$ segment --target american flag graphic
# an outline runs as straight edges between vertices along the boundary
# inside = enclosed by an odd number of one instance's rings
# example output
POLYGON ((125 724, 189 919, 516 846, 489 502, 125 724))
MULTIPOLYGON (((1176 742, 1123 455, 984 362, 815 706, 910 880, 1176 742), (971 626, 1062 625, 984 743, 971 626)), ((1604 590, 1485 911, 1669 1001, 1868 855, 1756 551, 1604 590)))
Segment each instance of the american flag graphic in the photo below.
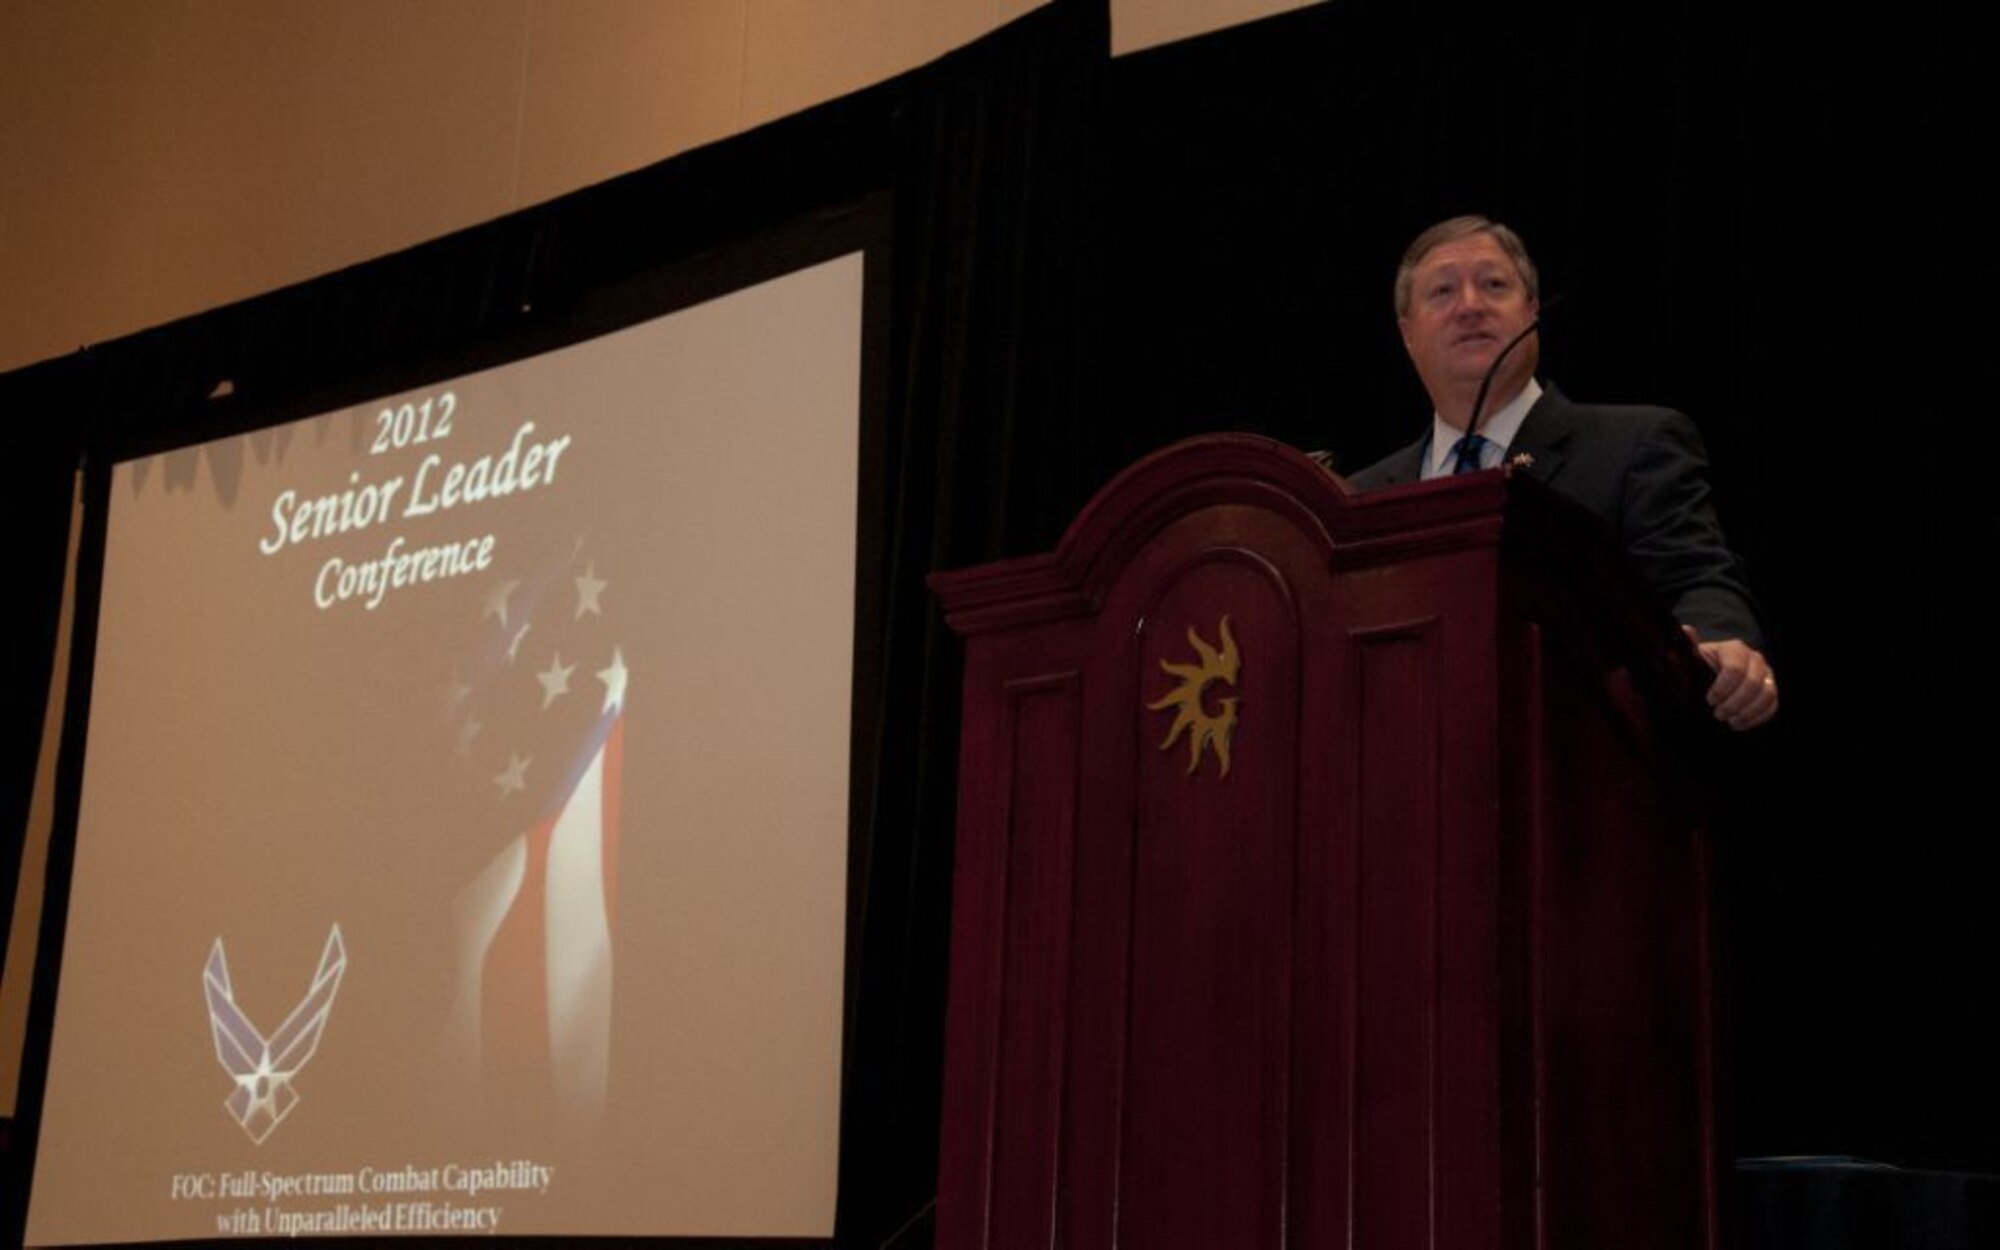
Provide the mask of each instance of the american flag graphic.
POLYGON ((626 690, 631 670, 606 614, 614 595, 581 541, 565 559, 551 560, 532 580, 496 575, 479 591, 479 644, 467 666, 451 683, 447 713, 455 754, 497 827, 512 836, 460 894, 455 904, 459 977, 455 1023, 477 1074, 514 1092, 539 1088, 565 1113, 595 1113, 604 1103, 610 1064, 618 837, 626 690))

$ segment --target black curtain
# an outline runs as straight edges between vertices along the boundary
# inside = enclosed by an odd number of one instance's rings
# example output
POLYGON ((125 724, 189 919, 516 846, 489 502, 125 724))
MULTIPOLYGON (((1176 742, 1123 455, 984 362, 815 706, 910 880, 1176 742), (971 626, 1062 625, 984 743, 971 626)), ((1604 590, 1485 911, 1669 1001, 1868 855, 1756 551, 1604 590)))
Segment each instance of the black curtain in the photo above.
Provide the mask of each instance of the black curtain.
POLYGON ((1994 249, 1981 238, 1994 197, 1965 146, 1989 116, 1972 32, 1931 5, 1891 14, 1840 6, 1794 23, 1686 0, 1645 7, 1333 4, 1117 62, 1111 76, 1100 216, 1108 221, 1106 332, 1097 344, 1112 405, 1165 440, 1206 428, 1249 428, 1331 451, 1352 469, 1415 437, 1428 411, 1392 328, 1389 285, 1401 245, 1431 221, 1476 210, 1522 230, 1560 304, 1543 331, 1543 372, 1582 399, 1672 403, 1695 416, 1710 443, 1724 517, 1773 618, 1786 709, 1772 729, 1727 744, 1720 864, 1738 1152, 1855 1154, 1911 1165, 2000 1171, 2000 1031, 1979 999, 2000 935, 1981 727, 2000 693, 2000 668, 1982 660, 1991 616, 1985 574, 2000 527, 1981 487, 1994 329, 1994 249))
POLYGON ((1481 210, 1521 228, 1563 304, 1545 332, 1544 371, 1580 399, 1670 402, 1693 414, 1710 440, 1725 516, 1774 618, 1786 708, 1776 727, 1731 746, 1723 858, 1738 1145, 1744 1153, 1851 1153, 1915 1164, 2000 1170, 2000 1035, 1982 1001, 2000 936, 1982 765, 2000 669, 1984 662, 1985 572, 1997 527, 1979 489, 1993 313, 1975 40, 1937 8, 1818 10, 1810 24, 1767 23, 1697 0, 1602 12, 1541 4, 1331 3, 1113 62, 1104 0, 1058 0, 983 40, 882 86, 437 243, 0 379, 0 405, 18 449, 9 511, 27 645, 8 676, 4 817, 25 811, 73 466, 81 449, 120 429, 215 420, 198 401, 227 376, 244 407, 322 392, 601 298, 634 275, 886 193, 894 232, 879 498, 869 501, 864 547, 880 592, 862 608, 875 648, 861 707, 857 961, 845 1112, 841 1244, 924 1244, 935 1161, 960 658, 922 583, 927 572, 1048 548, 1092 491, 1137 454, 1200 430, 1237 427, 1328 450, 1352 469, 1412 437, 1427 411, 1396 340, 1387 289, 1401 245, 1431 220, 1481 210))

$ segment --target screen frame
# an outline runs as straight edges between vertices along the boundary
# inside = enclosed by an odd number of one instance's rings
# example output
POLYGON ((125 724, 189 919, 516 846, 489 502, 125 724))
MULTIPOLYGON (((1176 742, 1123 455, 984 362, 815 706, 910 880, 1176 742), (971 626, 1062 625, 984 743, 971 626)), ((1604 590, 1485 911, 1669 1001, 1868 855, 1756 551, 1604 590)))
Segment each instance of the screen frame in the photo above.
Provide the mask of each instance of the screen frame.
MULTIPOLYGON (((530 1235, 481 1235, 482 1244, 541 1246, 572 1241, 714 1250, 753 1246, 781 1250, 839 1247, 861 1112, 852 1097, 860 1023, 861 927, 883 710, 882 636, 886 592, 882 537, 887 481, 894 197, 881 191, 785 224, 669 260, 555 301, 522 300, 513 312, 443 343, 390 343, 337 382, 239 391, 133 421, 87 444, 68 685, 56 773, 54 814, 12 1145, 17 1162, 7 1171, 5 1232, 21 1245, 33 1183, 69 910, 89 722, 113 467, 118 463, 261 430, 561 350, 853 253, 862 254, 862 290, 848 782, 845 933, 841 1021, 839 1158, 833 1235, 828 1238, 530 1235)), ((278 1237, 232 1237, 116 1244, 198 1246, 284 1244, 278 1237)), ((315 1244, 381 1246, 381 1237, 314 1237, 315 1244)), ((464 1237, 398 1237, 395 1244, 450 1246, 464 1237)), ((335 282, 337 274, 296 289, 335 282)))

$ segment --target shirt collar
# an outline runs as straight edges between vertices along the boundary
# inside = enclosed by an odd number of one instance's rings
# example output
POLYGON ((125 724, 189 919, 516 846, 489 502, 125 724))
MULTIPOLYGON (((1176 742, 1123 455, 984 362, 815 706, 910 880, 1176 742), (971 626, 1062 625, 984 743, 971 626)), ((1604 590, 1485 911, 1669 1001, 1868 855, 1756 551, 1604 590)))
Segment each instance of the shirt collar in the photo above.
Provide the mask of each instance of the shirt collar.
MULTIPOLYGON (((1515 398, 1481 421, 1478 432, 1498 450, 1488 450, 1482 460, 1482 467, 1490 467, 1504 457, 1506 448, 1511 444, 1527 414, 1545 392, 1532 376, 1515 398)), ((1432 433, 1422 476, 1427 479, 1450 472, 1449 458, 1461 435, 1461 431, 1449 425, 1434 412, 1432 433)))

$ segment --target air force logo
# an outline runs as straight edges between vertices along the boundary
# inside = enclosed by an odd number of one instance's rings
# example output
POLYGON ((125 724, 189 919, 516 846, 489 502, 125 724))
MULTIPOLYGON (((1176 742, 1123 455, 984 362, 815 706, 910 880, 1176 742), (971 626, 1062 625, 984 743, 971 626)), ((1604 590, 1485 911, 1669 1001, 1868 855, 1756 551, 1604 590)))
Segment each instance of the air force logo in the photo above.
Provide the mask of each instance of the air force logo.
POLYGON ((222 939, 217 937, 204 969, 203 984, 218 1060, 237 1086, 224 1104, 252 1141, 261 1144, 300 1099, 290 1082, 315 1054, 348 961, 338 924, 332 926, 317 971, 304 997, 267 1040, 235 1004, 222 939))

